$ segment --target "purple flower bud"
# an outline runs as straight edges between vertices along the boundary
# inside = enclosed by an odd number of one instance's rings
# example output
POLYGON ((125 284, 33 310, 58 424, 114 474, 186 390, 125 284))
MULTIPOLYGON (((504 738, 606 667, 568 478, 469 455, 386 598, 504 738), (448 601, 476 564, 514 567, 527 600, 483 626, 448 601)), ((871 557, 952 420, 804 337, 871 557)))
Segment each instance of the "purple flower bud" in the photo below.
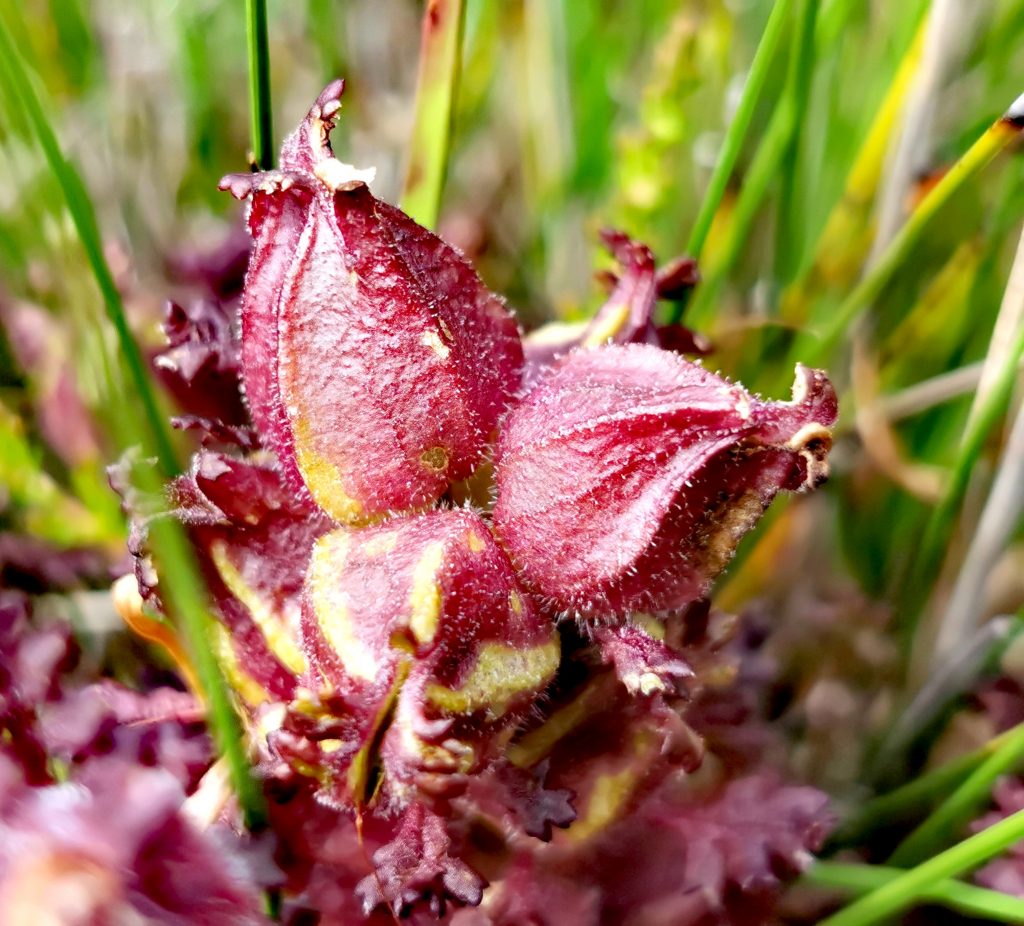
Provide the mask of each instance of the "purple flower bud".
POLYGON ((825 374, 799 366, 791 403, 764 401, 698 365, 654 346, 606 346, 572 353, 528 394, 505 423, 497 453, 497 503, 494 514, 497 532, 530 589, 558 608, 596 614, 677 608, 701 597, 779 490, 799 491, 816 486, 827 477, 831 427, 837 414, 835 394, 825 374))

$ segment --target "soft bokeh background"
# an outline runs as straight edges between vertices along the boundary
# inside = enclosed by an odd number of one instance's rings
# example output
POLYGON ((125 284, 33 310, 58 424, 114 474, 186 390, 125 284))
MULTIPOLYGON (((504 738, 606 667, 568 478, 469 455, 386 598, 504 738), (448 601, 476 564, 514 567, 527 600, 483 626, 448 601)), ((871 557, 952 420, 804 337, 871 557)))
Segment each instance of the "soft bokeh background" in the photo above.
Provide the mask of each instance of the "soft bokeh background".
MULTIPOLYGON (((832 345, 814 340, 925 195, 1024 88, 1024 0, 826 0, 813 23, 813 66, 802 83, 789 72, 799 31, 790 23, 701 259, 706 283, 689 305, 688 321, 717 345, 708 364, 776 396, 789 387, 796 334, 804 329, 809 361, 828 367, 843 397, 832 484, 817 496, 780 507, 744 546, 720 593, 722 607, 760 610, 773 629, 776 713, 791 729, 798 772, 844 797, 982 741, 994 732, 992 719, 962 698, 990 677, 1021 672, 1012 645, 1024 596, 1020 459, 1003 453, 1014 403, 998 407, 976 447, 962 441, 984 359, 1005 356, 1024 311, 1024 293, 1010 293, 1003 335, 992 338, 1024 218, 1024 162, 1014 144, 964 184, 832 345), (921 686, 938 672, 929 654, 957 583, 966 582, 973 620, 934 691, 921 686), (999 499, 995 533, 981 515, 1000 475, 1010 487, 999 499)), ((683 253, 772 3, 768 0, 469 0, 451 164, 439 228, 519 310, 524 325, 583 317, 604 298, 592 275, 604 262, 596 232, 619 226, 667 259, 683 253)), ((96 205, 107 251, 140 341, 155 349, 164 299, 186 298, 192 285, 181 267, 230 254, 241 228, 239 204, 215 189, 222 173, 246 169, 249 125, 242 3, 97 0, 4 0, 4 16, 38 80, 50 118, 96 205)), ((17 102, 8 92, 0 100, 0 310, 0 531, 67 551, 98 548, 116 569, 126 531, 103 470, 133 438, 118 400, 124 382, 114 339, 54 178, 40 155, 17 102)), ((279 142, 330 77, 349 79, 334 148, 344 160, 378 168, 377 195, 398 199, 413 119, 421 5, 410 0, 272 0, 269 5, 275 137, 279 142)))

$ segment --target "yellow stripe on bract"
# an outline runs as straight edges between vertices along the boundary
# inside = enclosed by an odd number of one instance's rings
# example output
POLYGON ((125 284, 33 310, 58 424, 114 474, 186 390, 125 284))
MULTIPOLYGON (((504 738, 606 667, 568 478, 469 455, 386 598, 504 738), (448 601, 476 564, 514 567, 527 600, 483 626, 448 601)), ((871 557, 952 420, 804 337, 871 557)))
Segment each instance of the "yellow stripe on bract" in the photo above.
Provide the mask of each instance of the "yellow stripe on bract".
POLYGON ((574 732, 590 715, 595 708, 608 694, 607 678, 599 677, 590 682, 573 700, 550 716, 544 724, 530 732, 507 749, 506 756, 511 763, 521 768, 530 768, 550 753, 560 740, 574 732))
POLYGON ((242 668, 230 634, 222 624, 213 624, 213 632, 217 658, 224 676, 232 690, 250 707, 256 707, 271 700, 271 695, 258 682, 242 668))
POLYGON ((337 656, 347 674, 354 678, 370 681, 375 680, 378 670, 377 660, 369 649, 356 634, 347 608, 338 591, 338 576, 346 558, 349 539, 345 530, 341 529, 325 535, 315 542, 309 568, 310 594, 316 620, 328 644, 337 656))
POLYGON ((287 625, 275 611, 271 609, 256 590, 249 585, 229 557, 227 545, 222 541, 215 541, 210 548, 211 556, 218 573, 228 590, 247 610, 263 636, 270 651, 284 666, 297 675, 306 672, 306 662, 303 654, 294 640, 287 625))
POLYGON ((427 697, 437 707, 449 713, 466 714, 485 708, 491 716, 502 717, 518 697, 530 692, 538 691, 547 684, 557 668, 560 654, 559 639, 555 637, 541 645, 522 649, 496 643, 487 643, 479 649, 475 667, 459 688, 451 689, 434 683, 427 687, 427 697))
POLYGON ((409 674, 410 662, 406 660, 398 665, 394 682, 389 692, 382 702, 367 736, 365 744, 355 755, 349 767, 346 778, 351 798, 357 806, 361 806, 374 796, 366 794, 369 782, 369 776, 382 740, 392 719, 399 694, 409 674))
POLYGON ((412 577, 412 586, 409 599, 410 607, 409 628, 419 643, 424 644, 431 643, 436 635, 440 620, 442 604, 442 591, 438 574, 444 555, 444 543, 436 542, 429 545, 415 566, 412 577))
POLYGON ((398 532, 393 530, 379 532, 374 536, 363 541, 361 549, 364 555, 374 557, 384 555, 391 552, 396 548, 398 540, 398 532))
POLYGON ((603 323, 587 336, 583 341, 583 346, 588 347, 601 345, 612 339, 621 331, 629 316, 629 304, 621 303, 609 311, 608 316, 603 323))
POLYGON ((306 485, 314 499, 333 519, 342 523, 357 523, 366 520, 364 508, 358 500, 348 495, 343 488, 343 478, 338 466, 315 448, 313 429, 308 421, 300 419, 293 422, 296 462, 306 485))
POLYGON ((637 782, 637 774, 631 767, 616 773, 608 773, 597 777, 592 786, 587 803, 586 815, 572 824, 568 831, 568 837, 575 841, 583 841, 618 819, 637 782))

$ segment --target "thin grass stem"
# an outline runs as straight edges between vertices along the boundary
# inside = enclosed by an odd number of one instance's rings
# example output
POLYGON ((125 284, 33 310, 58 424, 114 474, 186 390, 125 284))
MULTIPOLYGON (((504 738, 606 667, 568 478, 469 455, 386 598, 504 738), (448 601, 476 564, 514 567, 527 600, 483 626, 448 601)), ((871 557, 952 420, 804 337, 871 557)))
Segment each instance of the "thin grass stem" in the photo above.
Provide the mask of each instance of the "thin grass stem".
POLYGON ((946 880, 973 870, 1024 838, 1024 810, 1017 812, 911 869, 901 873, 843 909, 821 921, 818 926, 868 926, 895 914, 912 905, 946 880))
POLYGON ((177 464, 168 426, 162 413, 140 349, 130 329, 118 289, 103 252, 102 240, 92 203, 77 170, 65 157, 9 29, 7 16, 4 12, 0 17, 0 71, 10 99, 19 101, 54 178, 58 184, 100 292, 107 315, 116 333, 120 350, 145 417, 144 444, 148 453, 155 454, 165 475, 170 476, 177 472, 177 464))
MULTIPOLYGON (((687 253, 695 258, 699 258, 749 130, 756 108, 766 84, 769 71, 783 34, 793 0, 779 0, 774 4, 757 48, 734 116, 726 132, 721 149, 687 244, 687 253)), ((679 322, 685 307, 680 303, 674 308, 672 322, 679 322)))
POLYGON ((990 797, 993 784, 999 776, 1019 768, 1024 764, 1024 729, 1015 728, 1013 734, 992 754, 966 778, 963 782, 925 821, 903 840, 889 859, 889 863, 897 867, 906 867, 927 858, 937 847, 952 840, 959 829, 979 811, 990 797))
POLYGON ((785 92, 786 104, 793 112, 787 147, 782 158, 779 180, 776 227, 775 264, 775 282, 779 287, 785 283, 798 265, 803 240, 797 192, 797 175, 800 162, 801 143, 814 74, 815 50, 815 29, 820 4, 815 0, 799 0, 789 70, 785 92))
POLYGON ((936 803, 1018 736, 1024 737, 1024 722, 1006 731, 975 750, 957 758, 887 793, 868 801, 837 829, 830 840, 830 847, 836 848, 858 844, 871 833, 889 825, 907 820, 936 803))
MULTIPOLYGON (((939 881, 921 895, 921 900, 942 905, 951 910, 970 916, 1005 923, 1024 922, 1024 901, 1007 894, 951 880, 939 881)), ((860 895, 879 889, 891 883, 904 872, 900 869, 887 866, 818 862, 803 875, 803 883, 860 895)))
POLYGON ((806 333, 796 341, 790 359, 799 358, 811 365, 819 364, 827 359, 831 350, 860 315, 871 306, 898 271, 904 266, 942 208, 1020 135, 1024 129, 1024 97, 1020 97, 1003 116, 986 129, 969 149, 924 198, 873 267, 833 313, 826 325, 817 335, 806 333))
POLYGON ((269 48, 266 4, 265 0, 246 0, 246 24, 252 152, 251 161, 253 168, 259 170, 270 170, 274 167, 269 48))
MULTIPOLYGON (((1018 331, 989 392, 974 418, 969 421, 964 433, 959 453, 942 498, 929 517, 919 546, 912 582, 908 584, 908 590, 912 595, 936 573, 950 527, 963 500, 974 468, 983 451, 985 442, 995 425, 1005 414, 1011 398, 1019 364, 1024 352, 1024 325, 1018 331)), ((941 645, 936 646, 936 658, 940 658, 947 650, 941 645)))
MULTIPOLYGON (((120 296, 105 257, 92 203, 76 169, 65 159, 44 108, 12 40, 4 14, 0 16, 0 78, 9 97, 19 98, 52 172, 59 185, 118 338, 118 345, 131 373, 131 384, 143 401, 144 422, 131 421, 148 452, 156 449, 160 474, 148 467, 140 467, 140 479, 145 492, 156 495, 162 492, 161 478, 175 474, 176 466, 170 439, 139 349, 131 333, 120 296)), ((182 526, 171 518, 157 518, 150 526, 150 542, 161 578, 160 593, 169 612, 177 617, 186 635, 202 686, 208 722, 218 748, 227 760, 236 794, 251 826, 256 827, 263 819, 261 795, 249 771, 241 730, 229 694, 210 645, 209 618, 201 579, 182 526)), ((122 401, 125 417, 133 418, 133 406, 128 395, 117 396, 122 401)))
POLYGON ((415 109, 415 119, 410 145, 408 164, 402 197, 402 208, 418 222, 428 228, 436 227, 449 160, 461 66, 465 11, 464 0, 428 0, 422 24, 421 51, 415 109))

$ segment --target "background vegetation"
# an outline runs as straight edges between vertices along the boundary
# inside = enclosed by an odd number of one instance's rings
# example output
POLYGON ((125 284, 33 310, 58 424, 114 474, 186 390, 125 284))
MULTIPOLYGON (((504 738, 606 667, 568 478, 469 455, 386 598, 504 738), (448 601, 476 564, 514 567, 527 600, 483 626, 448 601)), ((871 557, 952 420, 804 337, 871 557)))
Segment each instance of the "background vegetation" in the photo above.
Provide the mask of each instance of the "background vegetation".
MULTIPOLYGON (((924 826, 889 859, 897 868, 946 859, 911 883, 885 868, 822 863, 810 876, 853 894, 880 887, 872 907, 852 907, 833 922, 866 923, 925 894, 989 857, 961 849, 966 823, 985 809, 996 777, 1024 763, 1021 728, 1003 734, 975 697, 993 679, 1024 681, 1017 638, 1024 595, 1024 416, 1016 412, 1024 315, 1024 165, 1018 153, 1023 106, 1000 120, 1024 88, 1024 0, 632 0, 467 0, 448 172, 437 226, 475 261, 486 283, 507 296, 527 325, 585 317, 603 299, 592 272, 603 264, 596 232, 612 225, 649 244, 663 260, 684 253, 699 257, 704 281, 685 307, 684 319, 716 346, 708 364, 766 394, 783 395, 797 359, 829 370, 842 396, 833 480, 823 492, 777 509, 746 542, 715 599, 719 606, 769 615, 778 674, 776 715, 792 735, 791 771, 831 792, 846 818, 833 847, 857 845, 875 862, 889 858, 894 823, 924 826)), ((124 448, 141 443, 173 464, 185 445, 153 424, 172 404, 149 385, 143 356, 158 344, 161 303, 184 290, 182 264, 217 252, 240 228, 237 204, 215 188, 221 174, 244 169, 251 142, 246 22, 242 3, 87 0, 2 0, 3 39, 18 49, 0 69, 0 258, 4 331, 0 352, 0 527, 67 549, 98 546, 117 559, 126 531, 103 470, 124 448), (40 333, 33 363, 18 349, 27 316, 40 333)), ((378 168, 377 196, 399 200, 408 158, 449 137, 444 119, 415 118, 421 6, 409 0, 271 0, 268 25, 273 126, 292 126, 329 77, 349 79, 335 146, 343 160, 378 168)), ((94 598, 82 632, 107 626, 103 602, 94 598)), ((187 576, 190 566, 171 536, 164 556, 187 576)), ((1006 846, 1024 833, 1019 819, 999 837, 1006 846)), ((201 620, 199 599, 179 605, 201 620)))

